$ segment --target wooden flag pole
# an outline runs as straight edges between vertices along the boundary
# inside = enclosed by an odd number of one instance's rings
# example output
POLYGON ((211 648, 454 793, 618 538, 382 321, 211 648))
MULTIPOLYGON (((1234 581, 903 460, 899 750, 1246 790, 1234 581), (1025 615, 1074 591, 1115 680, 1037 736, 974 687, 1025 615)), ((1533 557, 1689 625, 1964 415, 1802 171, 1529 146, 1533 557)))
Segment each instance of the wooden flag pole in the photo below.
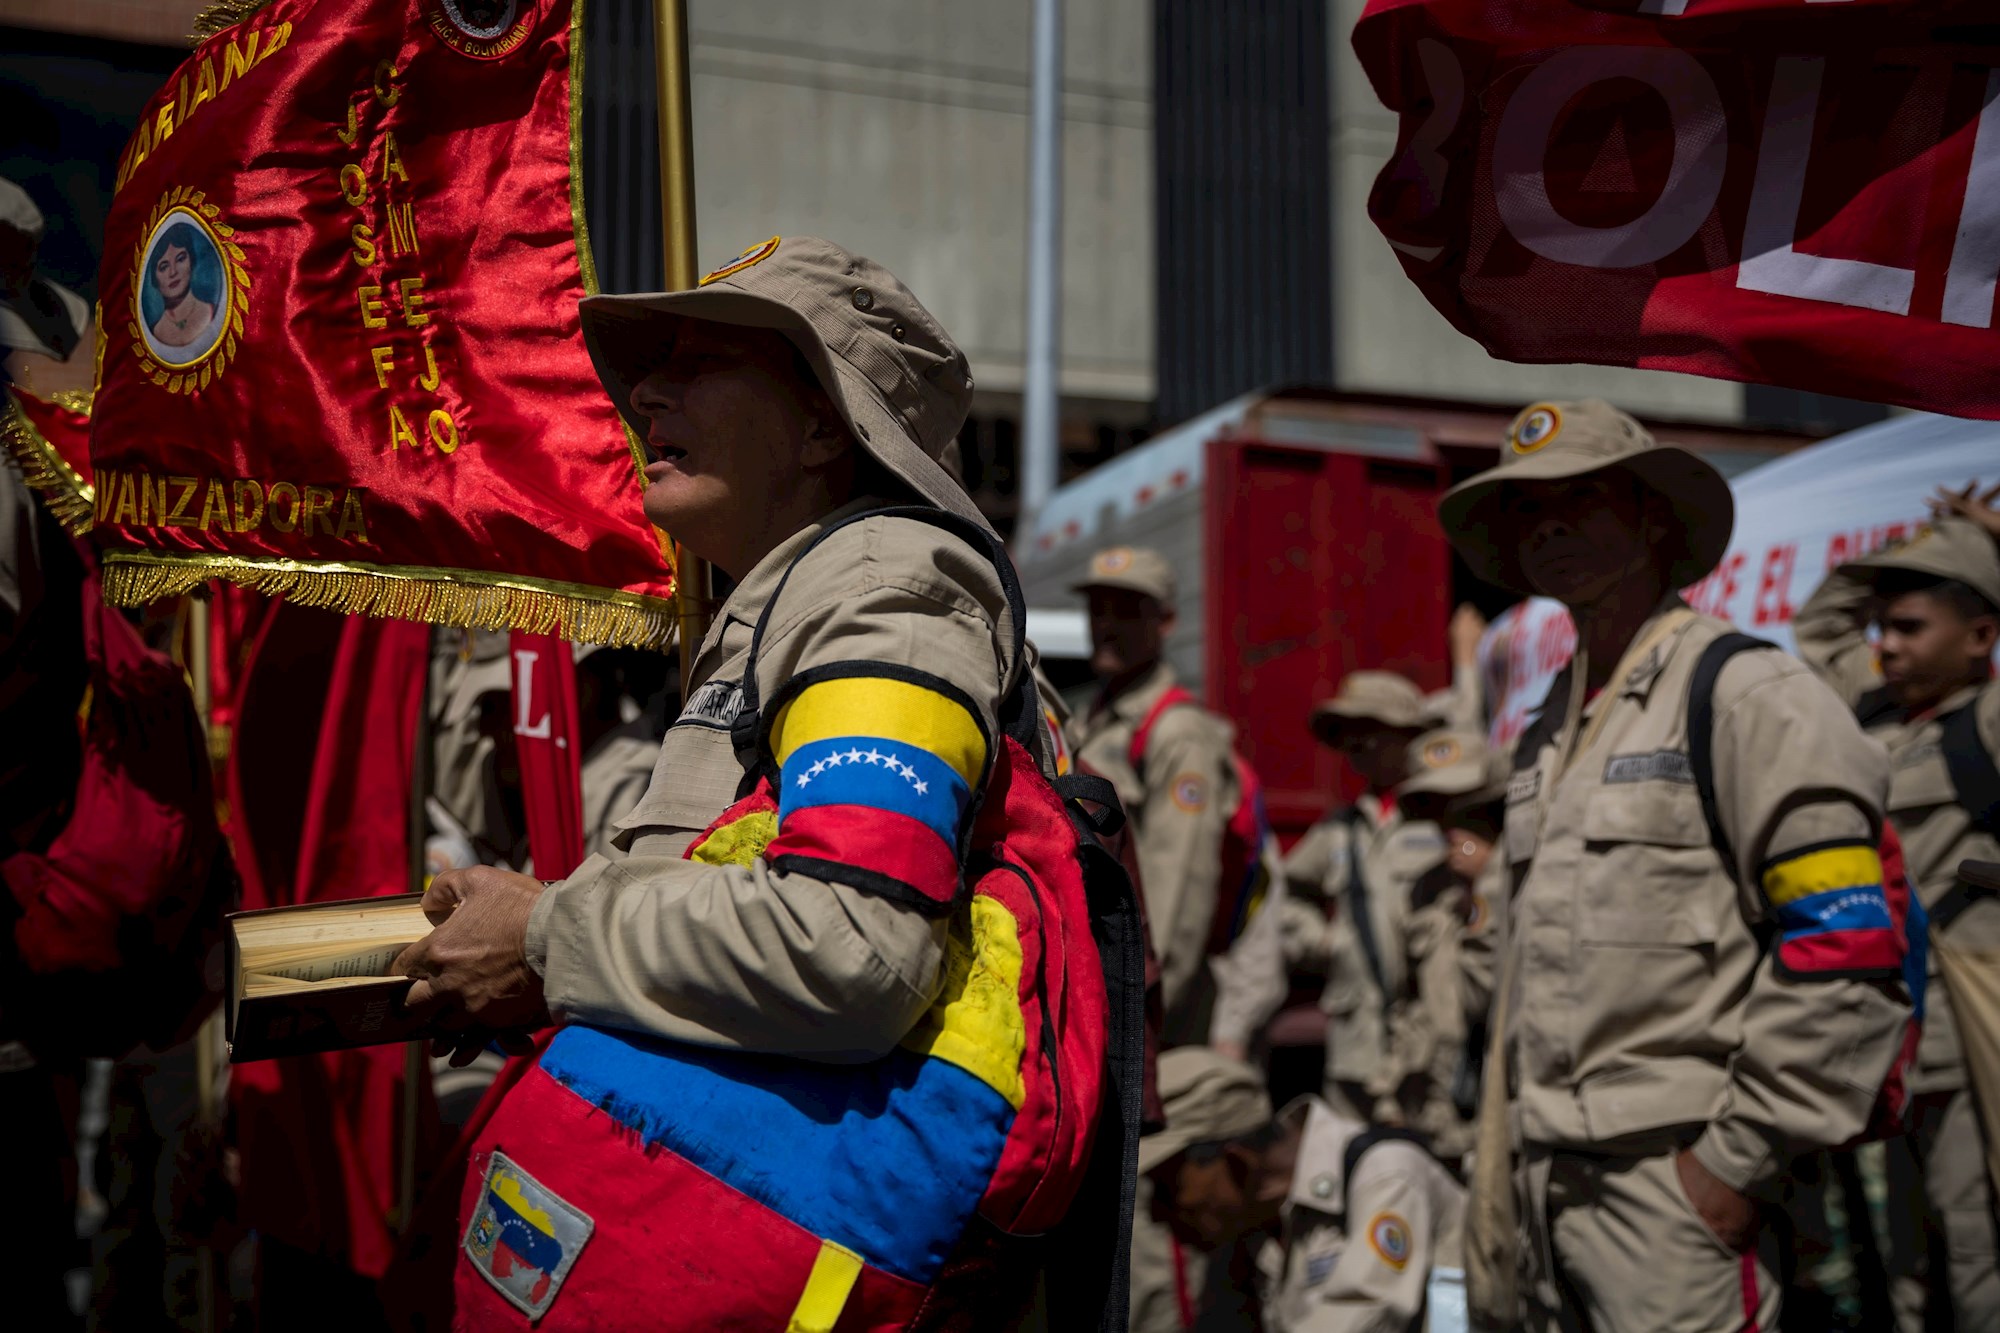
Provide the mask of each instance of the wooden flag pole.
MULTIPOLYGON (((689 56, 686 0, 654 0, 657 106, 665 284, 668 290, 686 290, 698 281, 689 56)), ((708 563, 675 542, 676 595, 682 698, 689 695, 695 654, 707 630, 710 611, 710 579, 708 563)))

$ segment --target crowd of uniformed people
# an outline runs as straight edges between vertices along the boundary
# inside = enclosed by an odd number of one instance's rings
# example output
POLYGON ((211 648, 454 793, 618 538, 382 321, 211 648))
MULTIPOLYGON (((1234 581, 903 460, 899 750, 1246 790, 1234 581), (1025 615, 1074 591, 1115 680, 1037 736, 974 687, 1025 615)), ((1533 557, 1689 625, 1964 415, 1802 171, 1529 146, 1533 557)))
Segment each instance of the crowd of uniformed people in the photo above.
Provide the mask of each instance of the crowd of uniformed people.
POLYGON ((427 904, 442 924, 398 961, 463 1065, 511 1036, 555 1024, 562 1032, 482 1131, 458 1228, 458 1327, 1076 1327, 1069 1300, 1118 1307, 1035 1241, 1074 1224, 1090 1193, 1091 1137, 1065 1121, 1101 1078, 1132 1107, 1095 1125, 1095 1156, 1139 1176, 1130 1254, 1092 1259, 1129 1288, 1132 1329, 1262 1328, 1274 1333, 1498 1327, 1613 1333, 1832 1327, 1874 1299, 1900 1330, 2000 1328, 2000 1271, 1978 1071, 2000 1011, 1953 972, 2000 968, 2000 908, 1958 866, 1998 858, 1991 756, 2000 744, 2000 511, 1974 489, 1935 497, 1936 522, 1916 539, 1835 570, 1797 617, 1798 657, 1741 640, 1679 598, 1726 549, 1733 503, 1715 469, 1600 401, 1534 404, 1513 421, 1494 466, 1444 497, 1444 531, 1477 576, 1566 606, 1579 646, 1512 751, 1489 746, 1470 612, 1450 625, 1451 688, 1433 697, 1392 671, 1354 670, 1328 699, 1264 699, 1342 755, 1364 789, 1281 849, 1225 720, 1180 688, 1162 650, 1175 613, 1175 569, 1144 548, 1099 551, 1083 580, 1098 690, 1073 716, 1038 674, 1011 568, 949 464, 974 387, 964 354, 895 276, 822 240, 785 238, 682 293, 587 299, 583 331, 608 393, 649 448, 646 514, 730 580, 681 699, 655 658, 578 650, 587 862, 563 882, 530 877, 513 775, 505 640, 444 632, 433 669, 427 904), (1146 1112, 1117 1072, 1129 1031, 1116 913, 1077 865, 1065 804, 1115 807, 1152 957, 1146 1112), (1274 1106, 1267 1073, 1272 1023, 1302 981, 1318 992, 1325 1065, 1314 1089, 1274 1106))

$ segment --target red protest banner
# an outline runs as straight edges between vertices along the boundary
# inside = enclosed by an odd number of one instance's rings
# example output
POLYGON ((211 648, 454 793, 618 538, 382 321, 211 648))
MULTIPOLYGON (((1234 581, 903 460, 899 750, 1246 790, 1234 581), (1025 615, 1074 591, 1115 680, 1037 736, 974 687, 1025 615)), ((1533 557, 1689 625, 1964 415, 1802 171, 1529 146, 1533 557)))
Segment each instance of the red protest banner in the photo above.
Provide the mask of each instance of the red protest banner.
POLYGON ((42 493, 51 513, 74 535, 89 529, 95 494, 89 457, 89 395, 64 392, 45 400, 17 386, 10 386, 4 400, 0 400, 0 442, 13 456, 26 483, 42 493))
POLYGON ((2000 49, 1989 32, 1944 22, 1967 5, 1866 0, 1806 6, 1793 0, 1692 0, 1670 15, 1671 0, 1585 7, 1562 0, 1495 6, 1479 0, 1371 0, 1352 39, 1379 97, 1402 117, 1399 146, 1372 191, 1369 210, 1418 288, 1447 318, 1498 356, 1522 362, 1598 362, 1772 383, 1971 416, 2000 417, 1993 302, 2000 269, 2000 49))
POLYGON ((578 332, 577 301, 595 287, 575 163, 581 87, 581 0, 278 0, 261 7, 235 0, 229 15, 249 15, 207 38, 154 99, 119 164, 101 277, 103 328, 91 445, 107 595, 128 605, 177 594, 216 577, 314 606, 452 624, 518 628, 599 642, 661 644, 671 628, 672 572, 640 508, 640 457, 598 384, 578 332))

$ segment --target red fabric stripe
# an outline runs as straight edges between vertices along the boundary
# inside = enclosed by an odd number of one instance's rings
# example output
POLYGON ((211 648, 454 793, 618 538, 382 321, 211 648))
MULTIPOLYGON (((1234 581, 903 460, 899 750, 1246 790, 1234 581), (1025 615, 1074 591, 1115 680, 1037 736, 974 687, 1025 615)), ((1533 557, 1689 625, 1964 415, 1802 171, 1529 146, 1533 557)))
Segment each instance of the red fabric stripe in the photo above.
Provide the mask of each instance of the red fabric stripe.
POLYGON ((779 834, 764 851, 766 861, 790 854, 832 861, 892 878, 939 902, 950 902, 955 895, 960 873, 956 853, 930 827, 915 818, 867 806, 841 804, 798 809, 786 816, 779 834))
POLYGON ((1904 941, 1891 929, 1874 929, 1862 931, 1836 931, 1783 941, 1779 954, 1789 970, 1802 973, 1872 969, 1897 970, 1903 965, 1904 941))
POLYGON ((1189 1283, 1185 1253, 1177 1236, 1169 1234, 1168 1240, 1172 1263, 1174 1286, 1182 1329, 1192 1329, 1195 1325, 1198 1313, 1189 1283))
POLYGON ((1756 1258, 1754 1249, 1742 1255, 1740 1260, 1741 1286, 1744 1314, 1743 1333, 1758 1333, 1759 1291, 1756 1276, 1756 1258))

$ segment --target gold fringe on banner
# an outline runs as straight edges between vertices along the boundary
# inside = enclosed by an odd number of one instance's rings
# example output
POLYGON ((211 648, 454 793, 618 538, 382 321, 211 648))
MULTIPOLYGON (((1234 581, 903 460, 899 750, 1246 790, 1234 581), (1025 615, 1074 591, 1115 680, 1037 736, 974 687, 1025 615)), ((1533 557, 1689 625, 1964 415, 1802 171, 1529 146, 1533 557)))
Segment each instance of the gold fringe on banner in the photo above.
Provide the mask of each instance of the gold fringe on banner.
POLYGON ((169 556, 133 551, 108 551, 104 556, 102 578, 105 601, 131 607, 186 594, 217 578, 260 593, 342 613, 414 620, 447 626, 557 634, 569 641, 665 650, 675 640, 675 604, 662 599, 585 586, 467 570, 262 560, 222 555, 169 556))
POLYGON ((190 47, 198 46, 211 37, 237 24, 268 6, 271 0, 217 0, 201 12, 195 19, 188 39, 190 47))
MULTIPOLYGON (((95 492, 34 427, 11 394, 0 393, 6 408, 0 415, 0 441, 17 462, 26 484, 43 493, 47 506, 68 533, 81 536, 93 526, 95 492)), ((67 410, 89 412, 90 395, 66 390, 51 396, 50 402, 67 410)))

